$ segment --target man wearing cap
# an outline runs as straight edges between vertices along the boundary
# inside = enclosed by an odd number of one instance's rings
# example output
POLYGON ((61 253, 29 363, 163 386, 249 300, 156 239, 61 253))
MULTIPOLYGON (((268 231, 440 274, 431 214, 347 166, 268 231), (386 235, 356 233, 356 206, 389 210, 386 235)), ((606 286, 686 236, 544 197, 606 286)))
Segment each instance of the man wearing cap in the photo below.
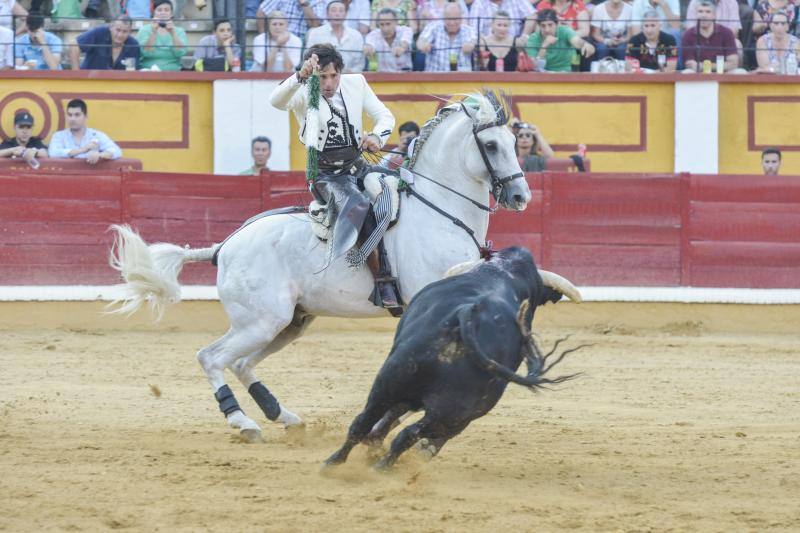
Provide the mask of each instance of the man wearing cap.
POLYGON ((32 127, 34 123, 32 115, 26 111, 19 111, 14 118, 14 125, 15 137, 6 140, 0 143, 0 157, 9 157, 14 158, 19 157, 29 162, 34 159, 48 156, 47 146, 43 142, 41 138, 32 136, 32 127))

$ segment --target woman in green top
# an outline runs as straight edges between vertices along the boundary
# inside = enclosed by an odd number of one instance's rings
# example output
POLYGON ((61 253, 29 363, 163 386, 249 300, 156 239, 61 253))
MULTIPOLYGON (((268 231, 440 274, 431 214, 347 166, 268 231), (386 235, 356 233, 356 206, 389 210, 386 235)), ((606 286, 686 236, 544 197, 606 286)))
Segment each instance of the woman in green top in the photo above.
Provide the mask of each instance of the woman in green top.
POLYGON ((570 27, 559 24, 558 16, 553 9, 543 9, 538 13, 537 18, 539 25, 539 29, 529 37, 526 50, 528 54, 534 61, 536 71, 563 72, 571 72, 572 60, 575 54, 574 49, 578 50, 583 57, 591 57, 595 52, 594 46, 582 38, 570 27))
POLYGON ((154 18, 151 23, 143 26, 137 34, 137 39, 141 46, 141 57, 140 66, 144 69, 148 69, 155 65, 162 71, 177 71, 181 69, 181 57, 187 53, 187 36, 183 29, 174 25, 172 18, 173 14, 172 3, 168 0, 154 0, 154 18))

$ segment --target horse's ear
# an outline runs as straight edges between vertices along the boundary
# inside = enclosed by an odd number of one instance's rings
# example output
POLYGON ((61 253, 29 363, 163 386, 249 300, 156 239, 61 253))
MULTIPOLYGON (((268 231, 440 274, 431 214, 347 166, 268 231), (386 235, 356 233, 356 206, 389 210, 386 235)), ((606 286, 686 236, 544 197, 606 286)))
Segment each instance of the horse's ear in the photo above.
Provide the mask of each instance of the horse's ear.
POLYGON ((462 107, 464 111, 467 115, 473 122, 477 122, 477 109, 474 108, 467 104, 463 102, 461 103, 462 107))

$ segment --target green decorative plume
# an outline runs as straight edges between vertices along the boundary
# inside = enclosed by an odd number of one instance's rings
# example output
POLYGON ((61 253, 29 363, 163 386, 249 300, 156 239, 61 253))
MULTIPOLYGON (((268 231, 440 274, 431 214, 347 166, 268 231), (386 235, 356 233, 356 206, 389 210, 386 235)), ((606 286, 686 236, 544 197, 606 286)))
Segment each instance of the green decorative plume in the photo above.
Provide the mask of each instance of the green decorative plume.
MULTIPOLYGON (((306 124, 306 131, 309 131, 310 122, 308 118, 312 116, 317 119, 318 115, 320 98, 320 82, 319 77, 315 71, 307 80, 309 100, 308 105, 308 113, 306 124)), ((307 162, 306 175, 307 181, 312 182, 318 177, 318 152, 314 142, 308 142, 308 138, 306 139, 307 151, 307 162)), ((314 121, 314 127, 312 131, 316 136, 316 122, 314 121)), ((309 137, 314 140, 314 135, 309 137)))

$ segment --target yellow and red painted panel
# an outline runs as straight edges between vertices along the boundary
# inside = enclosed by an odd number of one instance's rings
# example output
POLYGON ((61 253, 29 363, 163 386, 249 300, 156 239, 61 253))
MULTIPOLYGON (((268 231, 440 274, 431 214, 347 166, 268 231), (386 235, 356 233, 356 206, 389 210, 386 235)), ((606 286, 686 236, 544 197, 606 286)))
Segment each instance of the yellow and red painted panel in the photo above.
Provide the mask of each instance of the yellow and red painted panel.
MULTIPOLYGON (((491 88, 502 89, 512 94, 515 115, 538 126, 559 156, 566 156, 576 151, 578 143, 587 144, 594 171, 634 172, 639 171, 669 172, 673 170, 674 152, 674 100, 672 83, 555 83, 539 82, 491 83, 491 88)), ((487 83, 473 80, 437 81, 425 81, 410 83, 383 81, 379 78, 370 84, 379 97, 395 115, 398 126, 411 119, 421 125, 435 113, 449 95, 466 93, 478 90, 487 83)), ((300 145, 292 145, 292 169, 303 169, 305 164, 305 153, 300 145)), ((291 124, 293 137, 297 135, 297 124, 291 124)), ((391 145, 398 141, 396 132, 390 139, 391 145)))
POLYGON ((800 129, 797 122, 800 117, 800 83, 770 83, 765 77, 762 83, 734 84, 720 84, 719 95, 719 172, 732 174, 761 173, 760 152, 766 147, 778 147, 783 153, 782 175, 800 175, 800 158, 794 153, 800 151, 800 129))
POLYGON ((35 119, 34 135, 43 136, 47 143, 54 132, 66 127, 65 106, 70 99, 81 98, 87 102, 89 116, 88 125, 107 134, 119 144, 125 157, 141 159, 145 169, 164 171, 213 172, 212 82, 145 79, 65 78, 0 79, 0 127, 3 137, 13 136, 13 115, 20 110, 28 110, 35 119))

